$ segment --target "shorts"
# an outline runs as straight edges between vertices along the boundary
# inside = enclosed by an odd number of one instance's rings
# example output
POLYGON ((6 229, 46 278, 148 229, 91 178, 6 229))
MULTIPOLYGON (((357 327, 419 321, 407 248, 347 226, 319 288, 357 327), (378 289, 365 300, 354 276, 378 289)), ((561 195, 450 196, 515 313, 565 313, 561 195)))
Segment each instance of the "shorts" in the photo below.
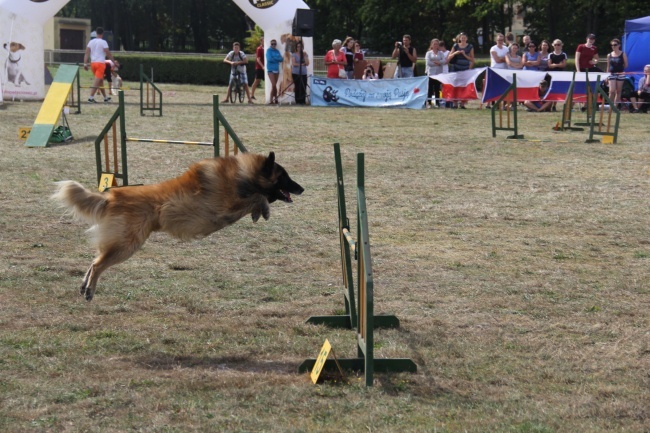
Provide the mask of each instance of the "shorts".
POLYGON ((255 79, 260 80, 264 80, 265 78, 265 74, 263 69, 256 69, 255 72, 255 79))
POLYGON ((609 81, 625 81, 626 77, 624 74, 619 74, 621 75, 616 74, 618 75, 610 75, 608 78, 609 81))
POLYGON ((91 69, 95 78, 102 79, 104 78, 105 69, 106 67, 106 63, 104 62, 92 62, 91 65, 91 69))
POLYGON ((402 66, 402 68, 398 67, 395 69, 394 78, 411 78, 414 76, 414 71, 412 66, 408 67, 406 67, 402 66), (401 77, 399 75, 401 71, 401 77))
MULTIPOLYGON (((537 109, 541 109, 545 102, 543 101, 531 101, 531 102, 537 109)), ((550 106, 543 110, 546 111, 550 111, 550 106)))
POLYGON ((244 72, 231 72, 230 80, 230 84, 233 84, 235 79, 236 74, 239 74, 240 82, 245 85, 247 85, 248 84, 247 79, 247 74, 244 72))

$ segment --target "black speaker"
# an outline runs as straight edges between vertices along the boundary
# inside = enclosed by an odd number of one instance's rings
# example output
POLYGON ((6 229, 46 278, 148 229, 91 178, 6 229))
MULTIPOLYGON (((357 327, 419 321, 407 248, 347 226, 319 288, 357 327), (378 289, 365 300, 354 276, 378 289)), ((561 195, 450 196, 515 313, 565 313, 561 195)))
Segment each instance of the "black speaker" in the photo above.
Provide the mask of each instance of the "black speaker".
POLYGON ((292 31, 293 36, 309 37, 313 37, 313 31, 314 15, 313 10, 309 9, 297 9, 293 20, 292 31))

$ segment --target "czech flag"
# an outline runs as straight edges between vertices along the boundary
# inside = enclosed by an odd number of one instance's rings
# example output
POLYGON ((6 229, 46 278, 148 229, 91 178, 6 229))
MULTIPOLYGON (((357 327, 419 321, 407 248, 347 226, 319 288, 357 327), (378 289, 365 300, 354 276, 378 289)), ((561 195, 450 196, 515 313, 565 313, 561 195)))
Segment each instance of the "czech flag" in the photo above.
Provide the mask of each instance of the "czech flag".
MULTIPOLYGON (((536 101, 540 100, 539 93, 539 83, 546 77, 546 72, 535 71, 515 70, 498 69, 488 68, 486 75, 485 87, 482 102, 484 103, 498 100, 507 90, 513 82, 513 77, 516 73, 517 87, 517 97, 518 101, 522 101, 527 100, 536 101)), ((512 94, 508 94, 504 100, 512 103, 512 94)))
POLYGON ((478 99, 478 96, 475 83, 477 79, 483 72, 487 68, 478 68, 469 70, 432 76, 431 78, 442 83, 442 98, 449 100, 465 100, 478 99))
MULTIPOLYGON (((551 77, 551 81, 549 91, 545 99, 555 101, 565 101, 571 84, 574 77, 574 72, 566 71, 554 71, 548 73, 551 77)), ((574 102, 586 102, 587 81, 587 73, 583 72, 575 72, 575 83, 573 93, 573 98, 574 102)), ((596 81, 598 77, 598 73, 589 73, 590 87, 594 93, 596 89, 596 81)), ((610 74, 601 73, 601 80, 610 74)))

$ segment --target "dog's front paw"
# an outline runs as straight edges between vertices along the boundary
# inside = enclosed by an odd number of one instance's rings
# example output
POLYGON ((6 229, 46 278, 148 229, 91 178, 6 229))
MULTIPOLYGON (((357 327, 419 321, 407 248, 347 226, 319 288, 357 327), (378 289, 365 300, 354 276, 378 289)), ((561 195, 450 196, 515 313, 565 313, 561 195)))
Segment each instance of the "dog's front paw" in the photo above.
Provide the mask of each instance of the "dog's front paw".
POLYGON ((261 214, 260 210, 254 210, 252 213, 252 218, 253 222, 257 222, 261 216, 261 214))

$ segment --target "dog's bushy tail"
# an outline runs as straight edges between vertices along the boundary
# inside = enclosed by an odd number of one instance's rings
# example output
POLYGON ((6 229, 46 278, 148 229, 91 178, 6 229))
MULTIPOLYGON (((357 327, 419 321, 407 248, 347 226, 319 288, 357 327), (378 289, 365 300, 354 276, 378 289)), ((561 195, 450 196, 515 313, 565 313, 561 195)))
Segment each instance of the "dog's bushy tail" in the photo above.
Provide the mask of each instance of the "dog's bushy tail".
POLYGON ((104 195, 98 192, 93 192, 88 190, 78 183, 73 181, 62 181, 56 182, 57 190, 51 197, 51 198, 60 202, 65 206, 71 209, 75 217, 85 220, 93 224, 97 224, 101 218, 106 205, 107 201, 104 195))

